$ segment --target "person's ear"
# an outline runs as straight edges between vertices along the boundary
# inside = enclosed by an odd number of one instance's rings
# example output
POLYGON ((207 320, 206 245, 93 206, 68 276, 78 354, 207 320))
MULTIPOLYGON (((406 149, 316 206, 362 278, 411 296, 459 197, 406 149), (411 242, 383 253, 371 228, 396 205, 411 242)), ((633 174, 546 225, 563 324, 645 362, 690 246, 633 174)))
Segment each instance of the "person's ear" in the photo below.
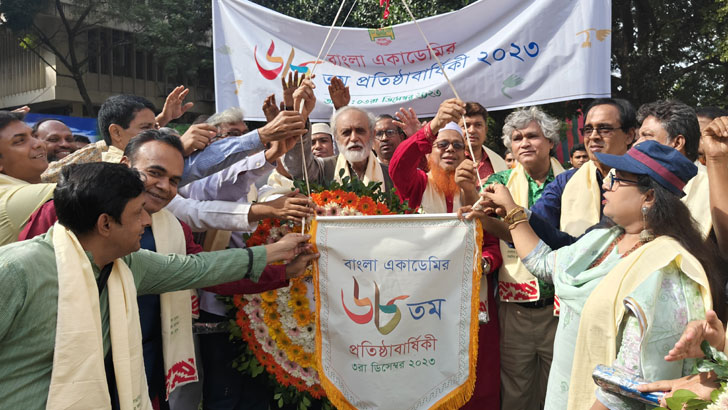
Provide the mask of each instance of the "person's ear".
POLYGON ((111 217, 111 216, 103 212, 98 218, 96 224, 96 229, 97 233, 103 237, 108 238, 110 235, 112 227, 112 223, 116 222, 111 217))
POLYGON ((111 138, 112 142, 117 142, 118 144, 121 140, 121 134, 124 129, 119 125, 117 124, 110 124, 108 128, 109 134, 111 138))
POLYGON ((649 189, 644 195, 643 207, 650 207, 654 206, 655 198, 655 193, 654 189, 649 189))
POLYGON ((120 163, 125 165, 130 168, 131 168, 131 163, 128 157, 124 155, 121 160, 120 163))
POLYGON ((679 134, 671 141, 670 146, 671 146, 676 150, 681 152, 684 151, 685 146, 686 142, 684 135, 680 134, 679 134))
POLYGON ((627 131, 626 132, 627 136, 626 143, 627 141, 627 146, 628 148, 632 146, 636 141, 638 137, 636 128, 631 128, 627 131))

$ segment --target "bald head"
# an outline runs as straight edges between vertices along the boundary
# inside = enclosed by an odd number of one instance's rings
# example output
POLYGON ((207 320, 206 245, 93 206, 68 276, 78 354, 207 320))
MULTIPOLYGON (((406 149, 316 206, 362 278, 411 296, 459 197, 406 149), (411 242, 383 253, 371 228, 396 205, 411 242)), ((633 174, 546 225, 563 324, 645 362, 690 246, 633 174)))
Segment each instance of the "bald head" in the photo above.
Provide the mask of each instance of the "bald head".
POLYGON ((75 151, 75 147, 73 135, 70 129, 63 122, 56 120, 47 120, 39 124, 35 131, 36 137, 42 141, 46 147, 48 162, 59 160, 64 157, 75 151))

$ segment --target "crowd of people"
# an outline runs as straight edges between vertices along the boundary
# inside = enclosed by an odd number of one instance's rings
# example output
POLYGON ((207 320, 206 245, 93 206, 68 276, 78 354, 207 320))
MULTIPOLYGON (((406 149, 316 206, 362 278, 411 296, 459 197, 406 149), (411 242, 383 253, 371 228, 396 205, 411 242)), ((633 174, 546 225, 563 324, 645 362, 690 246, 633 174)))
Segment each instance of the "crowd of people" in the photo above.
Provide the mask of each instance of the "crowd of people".
POLYGON ((0 114, 0 408, 44 408, 198 409, 268 409, 274 395, 265 381, 240 372, 232 366, 241 348, 230 338, 226 308, 217 295, 256 293, 285 286, 318 257, 304 234, 293 233, 272 244, 247 248, 244 238, 264 217, 300 221, 315 214, 315 203, 293 188, 296 178, 322 184, 348 177, 381 184, 379 188, 421 213, 458 213, 462 219, 480 219, 484 230, 475 391, 466 409, 639 409, 647 405, 595 386, 590 374, 603 363, 651 383, 640 388, 646 392, 690 388, 707 398, 719 385, 716 374, 690 375, 703 339, 722 351, 725 347, 727 277, 720 256, 728 244, 728 112, 714 107, 695 109, 677 101, 655 101, 636 108, 628 101, 615 98, 592 100, 583 110, 582 144, 572 146, 567 170, 554 156, 561 124, 538 107, 519 108, 508 115, 502 130, 504 157, 486 146, 489 112, 478 102, 443 100, 435 116, 425 122, 409 107, 389 116, 349 105, 348 88, 334 76, 328 91, 335 109, 329 123, 311 123, 308 118, 318 98, 313 80, 296 75, 283 80, 281 105, 272 94, 262 102, 267 123, 251 132, 239 107, 196 120, 183 135, 166 126, 189 110, 184 86, 171 91, 161 112, 145 98, 126 94, 108 98, 98 112, 99 142, 78 141, 60 120, 42 120, 31 127, 22 121, 27 107, 0 114))

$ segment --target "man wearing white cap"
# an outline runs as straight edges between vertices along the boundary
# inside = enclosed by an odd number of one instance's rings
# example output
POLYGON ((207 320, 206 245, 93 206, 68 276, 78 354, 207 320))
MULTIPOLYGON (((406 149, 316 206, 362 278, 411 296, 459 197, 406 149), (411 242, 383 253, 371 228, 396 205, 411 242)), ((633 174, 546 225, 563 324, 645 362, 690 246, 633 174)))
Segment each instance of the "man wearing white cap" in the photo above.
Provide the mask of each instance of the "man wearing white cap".
POLYGON ((330 157, 334 155, 333 137, 329 125, 325 123, 313 123, 311 130, 312 133, 311 138, 311 145, 312 153, 315 157, 322 158, 330 157))
MULTIPOLYGON (((454 122, 465 113, 465 105, 462 101, 451 99, 442 103, 435 118, 397 146, 389 165, 390 175, 401 198, 408 201, 409 206, 413 209, 419 208, 422 213, 450 213, 458 210, 462 200, 462 189, 455 181, 455 171, 465 158, 466 144, 462 129, 454 122), (429 173, 417 168, 424 156, 428 159, 429 173)), ((494 316, 488 322, 485 318, 479 328, 478 361, 476 367, 476 382, 473 395, 469 402, 464 408, 475 408, 498 409, 500 390, 498 344, 498 322, 494 316)), ((495 312, 495 303, 492 297, 487 297, 486 275, 496 270, 501 264, 502 259, 497 238, 484 231, 482 255, 484 263, 480 310, 495 312)), ((468 181, 472 190, 477 184, 477 179, 473 173, 474 181, 468 181)))

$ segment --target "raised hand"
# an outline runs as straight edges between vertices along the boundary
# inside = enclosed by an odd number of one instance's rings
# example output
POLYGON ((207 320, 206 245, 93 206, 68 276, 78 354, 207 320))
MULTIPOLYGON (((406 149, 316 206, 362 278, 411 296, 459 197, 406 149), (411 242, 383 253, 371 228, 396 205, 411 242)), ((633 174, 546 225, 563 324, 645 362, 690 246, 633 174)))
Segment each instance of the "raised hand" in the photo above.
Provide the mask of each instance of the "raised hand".
POLYGON ((157 116, 156 120, 161 128, 170 122, 182 116, 187 111, 194 106, 194 103, 190 102, 183 104, 184 100, 188 94, 190 90, 184 86, 181 85, 174 88, 167 97, 161 113, 157 116))
POLYGON ((217 129, 215 126, 205 123, 193 124, 180 138, 182 144, 184 149, 185 156, 188 156, 197 150, 202 150, 208 146, 217 134, 217 129))
POLYGON ((311 79, 304 79, 299 87, 295 91, 293 95, 295 111, 299 111, 301 108, 301 103, 303 100, 303 110, 301 113, 305 121, 306 120, 315 107, 316 99, 314 93, 315 85, 311 79))
POLYGON ((293 94, 300 85, 304 77, 302 75, 299 79, 299 75, 298 70, 294 72, 289 72, 287 81, 283 77, 281 78, 283 94, 283 101, 285 109, 292 110, 297 110, 297 107, 294 107, 294 101, 293 94))
POLYGON ((440 129, 450 122, 458 122, 461 117, 465 114, 465 103, 457 99, 453 98, 444 101, 440 106, 436 115, 430 123, 430 128, 433 134, 437 134, 440 129))
POLYGON ((728 158, 728 116, 716 118, 704 129, 701 137, 701 141, 706 158, 707 159, 713 159, 724 160, 728 158))
POLYGON ((298 112, 292 111, 280 111, 275 118, 264 126, 258 129, 258 133, 261 141, 264 145, 273 141, 277 141, 293 137, 298 137, 307 133, 306 122, 305 118, 301 116, 298 112))
POLYGON ((265 98, 262 109, 266 118, 266 121, 270 122, 277 116, 279 112, 284 110, 283 103, 281 103, 280 109, 276 104, 275 98, 275 94, 272 94, 265 98))
POLYGON ((415 113, 414 109, 410 107, 407 111, 403 108, 399 108, 399 112, 395 113, 396 120, 393 121, 393 124, 401 128, 407 137, 414 135, 422 126, 415 113))
POLYGON ((350 101, 350 95, 348 86, 345 86, 342 80, 334 75, 331 79, 329 87, 328 86, 330 97, 335 109, 337 110, 340 108, 348 105, 350 101))
POLYGON ((461 198, 464 204, 474 204, 478 198, 478 182, 477 171, 473 162, 468 159, 464 159, 458 166, 455 171, 455 181, 462 191, 463 195, 461 198))

